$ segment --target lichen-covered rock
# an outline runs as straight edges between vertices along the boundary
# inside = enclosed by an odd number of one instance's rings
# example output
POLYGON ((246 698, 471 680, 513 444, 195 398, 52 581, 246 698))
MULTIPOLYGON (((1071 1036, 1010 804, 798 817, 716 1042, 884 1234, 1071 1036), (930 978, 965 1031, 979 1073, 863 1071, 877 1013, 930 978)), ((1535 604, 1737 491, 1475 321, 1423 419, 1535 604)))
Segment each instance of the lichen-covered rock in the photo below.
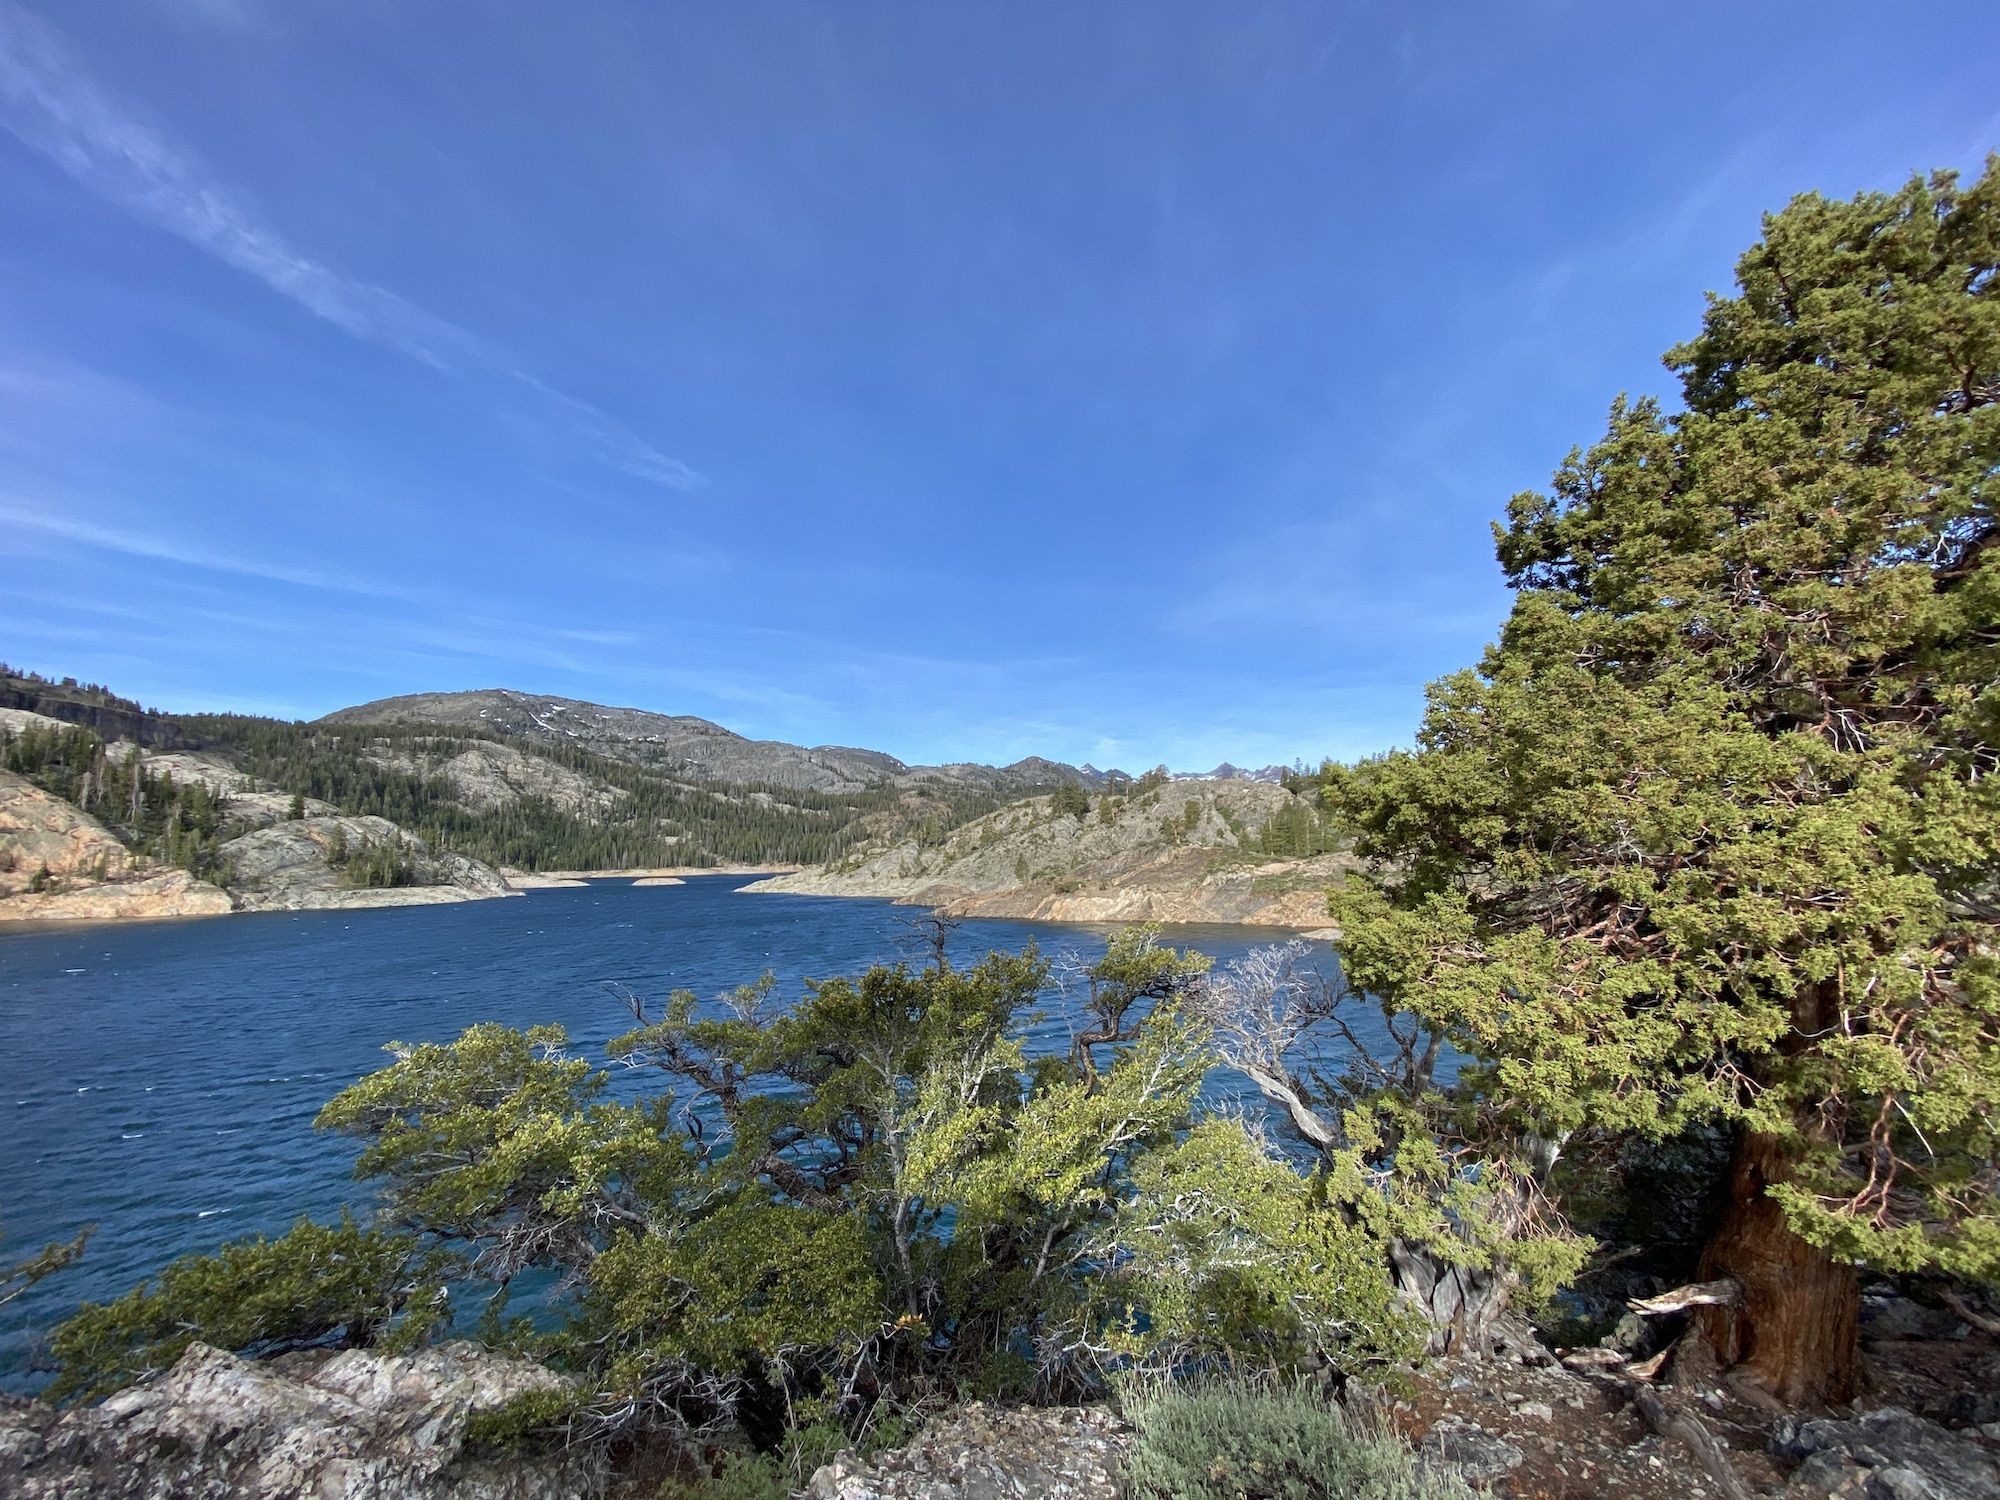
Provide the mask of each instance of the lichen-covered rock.
POLYGON ((1477 1487, 1491 1486, 1521 1466, 1525 1458, 1522 1449, 1505 1439, 1470 1424, 1454 1420, 1438 1423, 1418 1447, 1419 1461, 1426 1469, 1452 1474, 1477 1487))
POLYGON ((1886 1407, 1849 1420, 1833 1418, 1787 1419, 1779 1424, 1769 1446, 1779 1456, 1802 1461, 1783 1493, 1797 1500, 1989 1500, 2000 1495, 2000 1452, 1897 1407, 1886 1407))
POLYGON ((36 1402, 0 1407, 0 1493, 22 1500, 375 1500, 567 1500, 602 1492, 601 1465, 584 1455, 494 1458, 462 1451, 467 1417, 527 1392, 560 1384, 560 1377, 531 1363, 504 1358, 469 1344, 455 1342, 399 1358, 354 1351, 251 1362, 196 1343, 167 1374, 89 1407, 60 1414, 36 1402))
POLYGON ((1119 1469, 1131 1439, 1130 1429, 1109 1413, 1097 1408, 996 1408, 975 1402, 933 1427, 909 1446, 867 1462, 846 1454, 814 1473, 806 1492, 814 1500, 1024 1500, 1033 1496, 1053 1500, 1117 1500, 1119 1469))

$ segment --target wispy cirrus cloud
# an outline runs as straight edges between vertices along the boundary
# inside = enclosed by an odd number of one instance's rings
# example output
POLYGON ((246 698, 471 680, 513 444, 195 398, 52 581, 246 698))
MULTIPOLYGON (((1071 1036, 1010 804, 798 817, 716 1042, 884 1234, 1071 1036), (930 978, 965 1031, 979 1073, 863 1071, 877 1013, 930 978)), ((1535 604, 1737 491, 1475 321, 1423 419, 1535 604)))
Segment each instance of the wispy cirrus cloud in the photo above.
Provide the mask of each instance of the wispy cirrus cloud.
POLYGON ((609 467, 663 487, 687 492, 705 485, 704 477, 683 461, 663 453, 597 406, 553 387, 485 339, 375 284, 351 275, 301 251, 160 134, 109 100, 75 62, 57 31, 10 0, 0 0, 0 124, 101 198, 211 254, 357 339, 380 345, 439 370, 472 371, 495 377, 530 395, 609 467))
POLYGON ((143 531, 47 513, 42 509, 0 503, 0 525, 102 552, 285 584, 379 598, 420 599, 424 595, 377 580, 328 570, 299 567, 212 549, 143 531))

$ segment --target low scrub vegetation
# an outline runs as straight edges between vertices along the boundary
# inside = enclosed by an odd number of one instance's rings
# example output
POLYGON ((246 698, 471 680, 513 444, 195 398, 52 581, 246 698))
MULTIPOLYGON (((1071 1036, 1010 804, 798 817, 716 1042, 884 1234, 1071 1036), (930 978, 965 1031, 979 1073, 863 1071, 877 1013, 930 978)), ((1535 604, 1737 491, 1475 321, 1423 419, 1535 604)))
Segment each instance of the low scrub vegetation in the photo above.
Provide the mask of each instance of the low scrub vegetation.
POLYGON ((1412 1451, 1398 1439, 1357 1431, 1349 1418, 1310 1385, 1199 1381, 1184 1385, 1143 1388, 1128 1395, 1122 1407, 1137 1431, 1121 1477, 1130 1500, 1305 1500, 1473 1500, 1474 1492, 1453 1474, 1425 1471, 1412 1451))

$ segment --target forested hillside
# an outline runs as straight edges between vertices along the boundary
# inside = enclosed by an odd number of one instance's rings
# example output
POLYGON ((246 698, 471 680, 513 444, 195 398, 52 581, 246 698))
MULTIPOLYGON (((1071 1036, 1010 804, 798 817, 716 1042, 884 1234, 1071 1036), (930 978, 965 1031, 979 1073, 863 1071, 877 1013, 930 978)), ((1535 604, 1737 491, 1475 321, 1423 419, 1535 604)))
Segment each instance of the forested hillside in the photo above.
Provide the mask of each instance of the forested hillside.
POLYGON ((1068 921, 1234 922, 1313 929, 1325 926, 1324 890, 1344 872, 1339 833, 1317 807, 1318 781, 1288 776, 1283 786, 1237 776, 1221 780, 1172 779, 1156 770, 1132 783, 1094 794, 1067 781, 1047 795, 1018 800, 934 839, 904 833, 864 845, 823 867, 763 881, 750 890, 889 898, 958 915, 1068 921))
MULTIPOLYGON (((12 753, 43 765, 47 788, 89 810, 132 801, 128 767, 106 761, 105 746, 122 738, 219 757, 242 776, 245 786, 316 799, 348 814, 385 818, 435 847, 526 870, 824 863, 865 841, 907 835, 930 840, 1067 770, 1002 773, 991 768, 912 768, 880 756, 896 773, 865 785, 848 779, 835 789, 754 780, 722 781, 608 754, 577 737, 516 734, 472 720, 443 727, 412 722, 366 723, 343 717, 307 724, 238 714, 160 716, 102 688, 0 670, 0 706, 21 707, 80 726, 73 743, 22 746, 12 753)), ((133 829, 159 857, 202 873, 220 825, 197 792, 164 784, 143 790, 133 829), (168 832, 173 806, 185 813, 168 832)))
POLYGON ((319 725, 389 725, 481 733, 496 732, 538 748, 587 749, 608 758, 663 771, 682 781, 840 793, 892 787, 918 790, 956 788, 1019 797, 1068 781, 1096 784, 1124 778, 1123 772, 1099 772, 1032 757, 1001 767, 972 763, 912 766, 882 751, 830 745, 810 746, 748 738, 707 720, 504 689, 403 695, 338 710, 317 721, 319 725))
POLYGON ((232 755, 252 777, 356 811, 386 817, 432 840, 482 859, 530 870, 823 861, 876 830, 955 825, 998 804, 997 795, 947 784, 824 792, 768 783, 701 784, 560 741, 529 742, 497 732, 460 728, 445 732, 407 725, 301 724, 233 716, 200 716, 184 720, 194 732, 232 755), (468 787, 458 773, 466 757, 485 745, 499 747, 521 761, 559 768, 590 789, 589 795, 568 799, 535 789, 495 798, 468 787))

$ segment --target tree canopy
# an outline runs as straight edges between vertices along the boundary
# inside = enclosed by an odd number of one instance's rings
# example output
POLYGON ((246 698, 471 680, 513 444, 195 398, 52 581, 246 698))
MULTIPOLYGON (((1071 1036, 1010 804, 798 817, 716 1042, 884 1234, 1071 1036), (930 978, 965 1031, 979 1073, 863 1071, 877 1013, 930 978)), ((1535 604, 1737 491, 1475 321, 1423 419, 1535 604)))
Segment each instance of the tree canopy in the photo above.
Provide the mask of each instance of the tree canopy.
POLYGON ((1966 188, 1947 173, 1841 203, 1807 195, 1773 216, 1739 264, 1737 295, 1711 298, 1699 335, 1666 356, 1681 378, 1684 410, 1619 399, 1602 438, 1564 461, 1549 492, 1516 496, 1495 536, 1515 605, 1480 667, 1434 684, 1416 748, 1329 775, 1328 800, 1375 871, 1333 899, 1352 979, 1435 1022, 1477 1062, 1468 1080, 1489 1101, 1492 1149, 1594 1127, 1663 1136, 1694 1122, 1723 1122, 1741 1133, 1730 1205, 1707 1268, 1742 1284, 1742 1305, 1708 1315, 1711 1346, 1797 1399, 1842 1394, 1855 1382, 1853 1264, 2000 1276, 2000 989, 1995 943, 2000 901, 2000 557, 1995 543, 2000 436, 2000 164, 1966 188))

